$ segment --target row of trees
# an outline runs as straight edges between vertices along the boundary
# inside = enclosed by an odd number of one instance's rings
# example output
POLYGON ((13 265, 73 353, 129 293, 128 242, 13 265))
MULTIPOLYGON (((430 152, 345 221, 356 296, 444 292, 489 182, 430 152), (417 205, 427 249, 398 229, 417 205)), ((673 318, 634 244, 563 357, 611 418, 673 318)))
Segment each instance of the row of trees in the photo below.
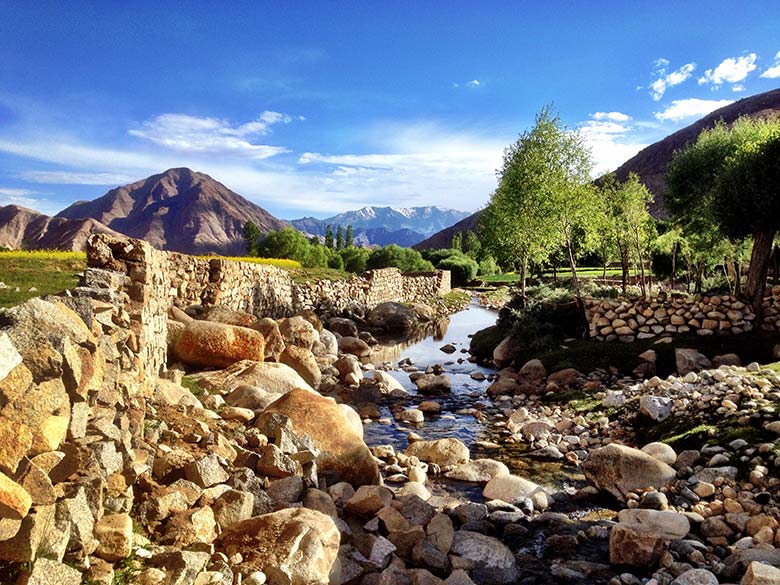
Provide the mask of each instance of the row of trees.
POLYGON ((652 257, 670 258, 670 274, 673 280, 682 261, 697 291, 701 290, 703 275, 720 267, 734 292, 740 292, 741 267, 749 253, 750 259, 745 294, 758 310, 763 295, 774 239, 780 226, 780 122, 742 119, 729 128, 724 123, 702 133, 695 144, 676 154, 669 166, 667 204, 673 220, 657 224, 647 211, 653 197, 635 174, 622 181, 609 174, 594 183, 590 177, 593 166, 590 153, 578 134, 567 130, 549 106, 537 116, 535 125, 505 150, 502 168, 498 172, 499 184, 481 218, 479 241, 501 266, 519 272, 521 290, 524 294, 529 266, 568 264, 576 293, 580 296, 577 262, 584 255, 596 253, 605 265, 618 261, 622 269, 624 290, 632 265, 638 273, 642 293, 646 296, 651 276, 652 257))
POLYGON ((502 168, 498 172, 499 184, 481 218, 481 241, 502 267, 513 266, 517 271, 522 295, 525 291, 529 266, 558 261, 561 253, 570 270, 576 294, 581 296, 577 267, 578 258, 584 253, 599 250, 605 262, 616 254, 623 268, 625 285, 632 258, 640 268, 643 293, 646 288, 644 270, 649 252, 648 242, 654 232, 652 219, 647 211, 651 196, 635 175, 620 183, 614 176, 605 177, 598 186, 591 179, 593 164, 589 149, 584 144, 580 135, 565 128, 556 114, 548 106, 537 116, 535 126, 505 150, 502 168))
POLYGON ((371 250, 353 245, 343 246, 339 249, 322 243, 315 237, 308 239, 300 232, 290 227, 270 232, 264 236, 253 222, 247 221, 244 227, 244 235, 249 255, 271 258, 284 258, 299 261, 305 268, 329 268, 356 273, 361 273, 369 269, 396 267, 403 271, 424 271, 433 269, 433 265, 422 257, 416 250, 401 247, 394 244, 371 250))
POLYGON ((326 228, 326 233, 324 239, 324 244, 327 249, 338 251, 353 246, 354 242, 352 224, 348 225, 345 232, 344 228, 340 225, 337 226, 335 241, 332 225, 328 224, 326 228))

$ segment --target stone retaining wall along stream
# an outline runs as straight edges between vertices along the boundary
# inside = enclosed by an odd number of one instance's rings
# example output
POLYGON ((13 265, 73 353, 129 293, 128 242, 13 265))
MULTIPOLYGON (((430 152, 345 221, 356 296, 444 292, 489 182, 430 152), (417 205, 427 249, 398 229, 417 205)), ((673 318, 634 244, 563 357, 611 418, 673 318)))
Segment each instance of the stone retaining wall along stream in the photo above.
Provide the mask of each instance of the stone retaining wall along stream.
POLYGON ((780 287, 775 286, 764 300, 762 308, 763 321, 759 324, 751 307, 733 296, 697 296, 674 295, 670 298, 663 294, 653 299, 637 300, 585 299, 586 313, 589 322, 591 338, 602 341, 619 340, 629 342, 639 339, 648 339, 658 336, 679 335, 694 332, 699 335, 736 334, 746 332, 758 327, 771 331, 780 330, 780 287))
POLYGON ((419 302, 445 294, 451 290, 450 271, 439 271, 403 274, 396 268, 373 270, 346 280, 296 282, 288 271, 272 266, 220 258, 203 258, 157 250, 144 241, 97 234, 89 238, 86 249, 88 262, 85 278, 86 287, 104 289, 107 296, 113 289, 127 293, 125 307, 131 326, 138 340, 138 355, 148 376, 156 376, 164 366, 167 355, 167 314, 172 305, 183 307, 194 304, 219 304, 228 308, 274 318, 289 316, 304 309, 325 310, 339 312, 355 309, 366 311, 384 302, 419 302))

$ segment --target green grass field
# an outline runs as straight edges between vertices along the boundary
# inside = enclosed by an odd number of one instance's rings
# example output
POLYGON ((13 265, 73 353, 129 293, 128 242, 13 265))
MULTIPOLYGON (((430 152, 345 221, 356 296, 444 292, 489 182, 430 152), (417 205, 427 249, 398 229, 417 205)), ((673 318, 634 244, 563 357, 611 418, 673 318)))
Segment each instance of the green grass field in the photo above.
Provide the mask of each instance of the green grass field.
MULTIPOLYGON (((519 281, 519 275, 515 273, 505 273, 496 275, 479 277, 486 282, 502 284, 515 283, 519 281)), ((576 269, 579 277, 586 278, 601 278, 604 272, 602 267, 584 267, 576 269)), ((620 268, 607 267, 606 276, 609 278, 621 277, 622 272, 620 268)), ((570 270, 562 268, 557 272, 558 278, 564 279, 570 277, 570 270)), ((553 278, 553 271, 547 271, 542 274, 546 278, 553 278)))
POLYGON ((76 285, 80 274, 86 267, 86 254, 77 252, 49 251, 9 251, 0 253, 0 282, 4 283, 5 288, 0 288, 0 307, 9 307, 33 297, 61 292, 76 285))

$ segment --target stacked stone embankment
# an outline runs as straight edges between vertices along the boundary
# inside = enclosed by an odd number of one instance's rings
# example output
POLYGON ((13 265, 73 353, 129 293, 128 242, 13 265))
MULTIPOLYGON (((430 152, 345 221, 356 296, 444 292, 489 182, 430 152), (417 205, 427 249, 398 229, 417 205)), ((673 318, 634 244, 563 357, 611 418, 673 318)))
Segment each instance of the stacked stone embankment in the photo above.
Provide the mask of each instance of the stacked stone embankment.
POLYGON ((675 295, 669 297, 664 294, 645 300, 586 299, 585 303, 591 338, 601 341, 621 340, 625 342, 691 333, 707 335, 740 334, 757 328, 775 332, 780 326, 780 286, 775 286, 764 299, 762 305, 762 322, 758 322, 751 306, 732 295, 693 296, 675 295))

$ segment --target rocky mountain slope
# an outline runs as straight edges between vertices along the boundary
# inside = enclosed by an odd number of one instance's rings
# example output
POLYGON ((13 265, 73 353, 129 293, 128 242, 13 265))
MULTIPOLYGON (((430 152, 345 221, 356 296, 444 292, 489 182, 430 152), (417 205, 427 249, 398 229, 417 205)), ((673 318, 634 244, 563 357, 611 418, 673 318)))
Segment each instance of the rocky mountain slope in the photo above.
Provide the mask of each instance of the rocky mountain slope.
POLYGON ((468 216, 452 226, 438 232, 423 241, 416 244, 412 247, 419 250, 447 248, 450 246, 454 235, 458 233, 464 233, 468 231, 472 231, 476 232, 478 228, 479 217, 481 216, 481 211, 468 216))
POLYGON ((403 208, 369 206, 358 210, 350 211, 320 220, 312 216, 290 221, 291 225, 304 233, 320 236, 325 235, 327 226, 331 225, 335 231, 337 226, 353 225, 354 240, 357 245, 384 245, 393 243, 405 246, 410 246, 468 216, 466 212, 432 206, 403 208))
POLYGON ((13 249, 45 249, 82 250, 88 236, 93 233, 106 233, 118 235, 115 231, 93 219, 76 219, 54 218, 20 206, 10 205, 0 208, 0 246, 13 249))
POLYGON ((264 232, 284 228, 287 224, 207 175, 184 168, 176 168, 112 190, 96 200, 77 202, 62 211, 57 217, 70 219, 91 218, 125 235, 146 240, 157 248, 193 254, 216 253, 231 255, 242 255, 246 252, 243 237, 243 225, 250 219, 264 232))
POLYGON ((664 195, 666 191, 666 169, 674 153, 693 142, 703 130, 713 127, 720 119, 729 124, 743 116, 762 118, 780 115, 780 88, 742 99, 715 111, 692 124, 645 148, 617 169, 616 174, 620 179, 624 179, 632 172, 637 173, 654 195, 655 199, 650 211, 655 217, 664 218, 667 214, 664 204, 664 195))

